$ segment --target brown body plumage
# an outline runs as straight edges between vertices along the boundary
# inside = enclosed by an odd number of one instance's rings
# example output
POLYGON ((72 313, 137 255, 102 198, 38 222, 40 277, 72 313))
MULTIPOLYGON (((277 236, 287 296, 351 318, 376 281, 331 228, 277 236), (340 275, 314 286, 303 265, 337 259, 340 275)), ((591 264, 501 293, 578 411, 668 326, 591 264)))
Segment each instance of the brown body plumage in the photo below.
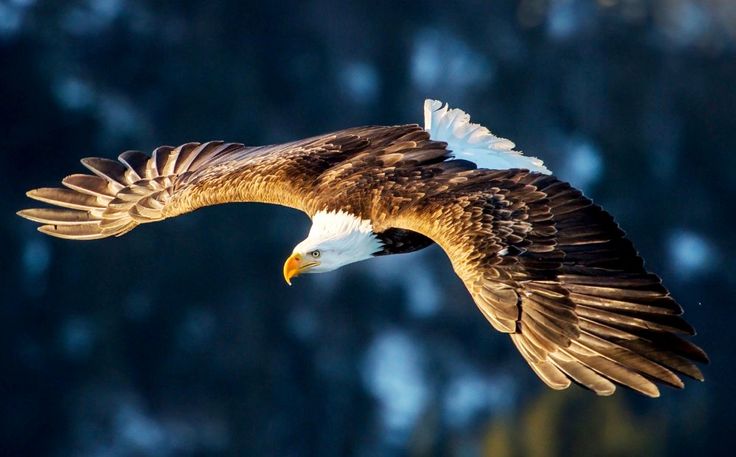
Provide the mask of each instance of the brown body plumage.
POLYGON ((29 197, 61 207, 20 211, 19 215, 43 224, 38 229, 48 235, 73 239, 91 239, 122 235, 137 225, 179 215, 204 206, 228 202, 262 202, 291 206, 312 216, 319 211, 343 211, 369 221, 384 248, 375 255, 410 252, 435 242, 443 248, 480 310, 496 330, 507 333, 534 371, 553 389, 566 388, 572 380, 602 395, 612 394, 618 382, 652 397, 659 394, 655 381, 681 388, 680 373, 702 381, 703 377, 694 362, 707 362, 704 351, 681 337, 695 332, 681 317, 682 311, 655 275, 647 272, 633 247, 609 215, 575 189, 554 177, 521 169, 501 170, 478 169, 472 162, 452 159, 446 143, 434 141, 418 124, 397 126, 355 128, 283 145, 251 148, 218 142, 158 148, 150 158, 139 152, 123 152, 118 162, 104 159, 82 160, 95 175, 71 175, 62 181, 66 188, 30 190, 29 197))

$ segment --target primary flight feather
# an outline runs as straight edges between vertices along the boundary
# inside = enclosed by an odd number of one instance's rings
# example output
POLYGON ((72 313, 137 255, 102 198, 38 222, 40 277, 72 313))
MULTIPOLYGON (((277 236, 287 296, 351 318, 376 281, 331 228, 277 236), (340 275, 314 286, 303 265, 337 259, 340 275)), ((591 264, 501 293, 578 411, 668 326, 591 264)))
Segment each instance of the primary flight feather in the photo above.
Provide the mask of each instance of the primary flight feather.
POLYGON ((682 310, 654 274, 647 272, 639 255, 610 216, 570 185, 555 178, 539 159, 514 151, 514 144, 471 122, 465 112, 428 99, 424 105, 425 125, 375 126, 353 128, 285 144, 255 147, 223 142, 190 143, 175 147, 158 147, 151 156, 137 151, 125 151, 117 160, 86 158, 81 163, 94 174, 74 174, 62 179, 63 188, 40 188, 28 192, 28 196, 56 207, 27 209, 17 214, 41 224, 39 231, 55 237, 88 240, 122 235, 139 225, 183 214, 205 206, 230 202, 264 202, 297 208, 310 216, 313 224, 306 239, 297 245, 283 266, 286 282, 299 274, 325 272, 375 256, 415 251, 436 243, 443 249, 483 315, 497 331, 507 333, 536 374, 550 387, 563 390, 574 381, 602 395, 611 395, 619 383, 653 397, 660 395, 656 382, 682 388, 681 374, 700 380, 704 379, 695 362, 707 362, 706 353, 683 337, 695 333, 682 316, 682 310))

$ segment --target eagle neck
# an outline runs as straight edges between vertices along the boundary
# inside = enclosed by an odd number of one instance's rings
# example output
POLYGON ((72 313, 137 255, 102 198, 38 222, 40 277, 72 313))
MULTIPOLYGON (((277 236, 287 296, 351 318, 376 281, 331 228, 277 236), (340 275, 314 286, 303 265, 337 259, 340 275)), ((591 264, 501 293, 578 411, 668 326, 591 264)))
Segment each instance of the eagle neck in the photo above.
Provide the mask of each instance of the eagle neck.
POLYGON ((331 243, 339 244, 346 254, 356 261, 367 259, 383 249, 383 244, 375 234, 370 220, 364 219, 344 211, 319 211, 312 216, 312 226, 306 241, 316 244, 331 243))

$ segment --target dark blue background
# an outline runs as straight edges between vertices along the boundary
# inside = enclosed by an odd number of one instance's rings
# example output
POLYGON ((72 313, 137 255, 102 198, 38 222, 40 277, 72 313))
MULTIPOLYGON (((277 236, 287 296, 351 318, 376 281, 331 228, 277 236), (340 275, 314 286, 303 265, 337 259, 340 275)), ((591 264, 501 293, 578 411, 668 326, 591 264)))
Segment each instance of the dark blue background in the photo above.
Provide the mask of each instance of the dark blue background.
POLYGON ((661 0, 577 0, 366 2, 135 1, 130 0, 68 1, 0 0, 0 210, 2 302, 0 306, 0 450, 12 456, 322 455, 591 456, 728 455, 734 448, 733 385, 734 370, 734 169, 736 165, 736 12, 731 1, 661 0), (427 96, 447 101, 544 162, 613 213, 701 333, 694 339, 711 354, 705 383, 689 382, 684 392, 665 388, 659 400, 646 399, 623 389, 605 400, 575 387, 563 392, 551 392, 536 378, 505 336, 495 333, 474 306, 439 248, 349 266, 335 273, 299 278, 290 289, 281 278, 281 263, 308 231, 308 218, 294 211, 261 205, 232 205, 212 208, 136 230, 119 239, 75 243, 43 237, 13 212, 33 204, 22 195, 28 188, 56 185, 65 175, 82 171, 79 157, 114 157, 124 150, 215 139, 257 144, 282 142, 355 125, 422 122, 422 102, 427 96))

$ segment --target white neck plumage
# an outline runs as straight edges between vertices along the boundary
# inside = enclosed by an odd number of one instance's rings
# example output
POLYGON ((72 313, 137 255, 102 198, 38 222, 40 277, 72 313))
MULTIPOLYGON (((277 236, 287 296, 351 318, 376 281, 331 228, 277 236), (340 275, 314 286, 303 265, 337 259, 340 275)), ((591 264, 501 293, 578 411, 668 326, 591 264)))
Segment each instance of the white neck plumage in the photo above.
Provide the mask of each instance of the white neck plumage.
POLYGON ((320 211, 315 214, 312 219, 313 224, 307 238, 294 248, 294 252, 306 253, 315 250, 321 250, 321 267, 314 268, 314 272, 330 271, 345 265, 370 258, 374 254, 382 250, 382 244, 375 234, 370 221, 361 219, 344 211, 320 211))

